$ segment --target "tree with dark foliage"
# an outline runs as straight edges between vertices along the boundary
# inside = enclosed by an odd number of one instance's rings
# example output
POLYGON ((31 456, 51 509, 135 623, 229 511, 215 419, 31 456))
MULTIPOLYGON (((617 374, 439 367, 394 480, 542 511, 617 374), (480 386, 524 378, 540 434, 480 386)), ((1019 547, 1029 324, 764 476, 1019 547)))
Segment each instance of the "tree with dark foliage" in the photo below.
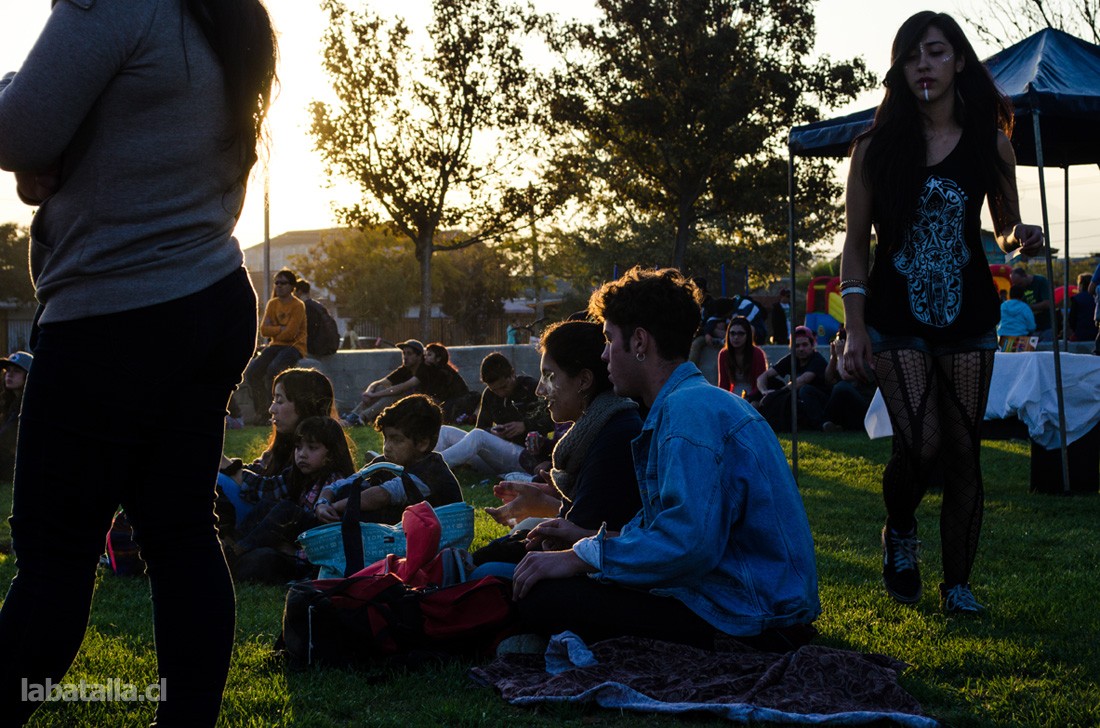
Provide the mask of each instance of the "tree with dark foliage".
POLYGON ((427 29, 432 46, 421 55, 409 47, 410 29, 400 20, 389 22, 367 11, 352 12, 340 0, 322 0, 329 22, 324 33, 325 67, 338 100, 335 106, 314 102, 312 135, 329 172, 354 181, 363 192, 363 202, 341 212, 345 222, 352 226, 382 223, 412 240, 420 273, 420 327, 427 340, 432 299, 432 253, 467 246, 505 234, 526 221, 534 201, 517 165, 533 145, 523 132, 532 112, 529 79, 517 41, 528 28, 525 14, 496 0, 433 0, 434 17, 427 29), (437 231, 460 228, 469 232, 459 239, 442 240, 437 231))
POLYGON ((30 304, 35 301, 34 290, 30 277, 28 260, 29 230, 12 223, 0 224, 0 300, 30 304))
MULTIPOLYGON (((546 19, 546 39, 561 61, 545 85, 550 105, 550 128, 560 142, 552 179, 580 199, 597 200, 609 216, 657 218, 674 232, 674 243, 661 261, 682 269, 689 245, 701 239, 707 226, 730 241, 783 239, 786 226, 787 165, 784 143, 791 126, 823 118, 823 108, 847 102, 872 82, 862 61, 809 60, 814 40, 813 2, 806 0, 596 0, 604 15, 595 25, 573 23, 562 26, 546 19)), ((810 212, 802 224, 816 240, 840 229, 839 189, 828 161, 800 163, 799 209, 810 212)))

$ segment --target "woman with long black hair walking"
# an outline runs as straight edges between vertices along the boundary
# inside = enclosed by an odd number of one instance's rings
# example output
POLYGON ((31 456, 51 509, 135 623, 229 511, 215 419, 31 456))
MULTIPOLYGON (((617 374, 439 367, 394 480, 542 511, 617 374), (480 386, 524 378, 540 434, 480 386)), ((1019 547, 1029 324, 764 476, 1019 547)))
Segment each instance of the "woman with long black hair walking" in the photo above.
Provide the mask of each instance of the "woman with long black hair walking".
POLYGON ((900 603, 915 603, 922 596, 916 511, 937 464, 945 463, 940 524, 943 566, 941 606, 948 614, 976 614, 982 610, 969 585, 982 522, 983 490, 980 463, 980 423, 984 415, 994 358, 999 301, 979 237, 982 200, 988 197, 998 243, 1003 250, 1033 255, 1044 249, 1041 228, 1020 223, 1011 135, 1012 110, 952 17, 927 11, 909 17, 895 36, 884 96, 871 129, 855 141, 847 186, 847 233, 840 277, 848 337, 840 368, 846 378, 875 378, 883 394, 894 430, 893 454, 882 477, 887 519, 882 534, 885 589, 900 603), (868 266, 871 226, 878 234, 873 268, 868 266))
POLYGON ((218 716, 234 638, 234 591, 216 533, 213 508, 227 400, 252 352, 256 330, 256 303, 234 232, 274 80, 275 40, 267 11, 259 0, 55 0, 49 19, 20 71, 0 80, 0 168, 15 172, 20 198, 39 207, 32 228, 31 268, 40 305, 31 342, 36 364, 26 383, 17 452, 11 529, 18 570, 0 613, 0 721, 24 723, 38 705, 30 686, 60 682, 76 654, 86 629, 98 561, 113 514, 121 503, 130 518, 147 567, 151 589, 159 676, 163 690, 156 714, 157 726, 213 726, 218 716), (173 402, 148 418, 150 401, 173 402), (78 401, 83 417, 64 416, 78 401), (73 478, 72 463, 81 463, 81 476, 73 478))

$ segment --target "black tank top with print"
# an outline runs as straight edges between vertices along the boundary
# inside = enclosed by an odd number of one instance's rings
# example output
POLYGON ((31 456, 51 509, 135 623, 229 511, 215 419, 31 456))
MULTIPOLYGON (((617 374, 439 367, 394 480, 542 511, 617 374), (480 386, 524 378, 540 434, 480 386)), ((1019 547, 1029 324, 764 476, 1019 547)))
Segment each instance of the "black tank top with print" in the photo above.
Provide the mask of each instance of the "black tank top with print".
MULTIPOLYGON (((980 214, 987 190, 975 156, 967 153, 969 146, 964 135, 946 158, 927 170, 912 224, 905 230, 902 245, 879 245, 870 275, 870 293, 866 305, 865 322, 885 334, 918 336, 931 341, 949 341, 990 332, 999 320, 999 298, 982 245, 980 214), (885 255, 885 248, 895 251, 885 255)), ((878 220, 882 211, 875 207, 874 216, 878 220)))

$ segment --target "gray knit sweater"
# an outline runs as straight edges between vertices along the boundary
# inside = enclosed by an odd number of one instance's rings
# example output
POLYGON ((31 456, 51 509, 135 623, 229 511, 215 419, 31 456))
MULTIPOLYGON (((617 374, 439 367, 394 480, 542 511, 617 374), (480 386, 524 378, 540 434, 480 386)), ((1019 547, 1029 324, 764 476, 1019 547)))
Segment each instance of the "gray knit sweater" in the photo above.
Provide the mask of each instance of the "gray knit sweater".
POLYGON ((31 270, 45 323, 129 310, 183 297, 206 288, 242 265, 243 257, 232 232, 244 198, 239 148, 229 144, 230 126, 220 66, 203 34, 177 0, 63 0, 57 2, 43 31, 19 72, 0 80, 0 169, 32 173, 60 165, 60 188, 42 203, 32 223, 31 270))

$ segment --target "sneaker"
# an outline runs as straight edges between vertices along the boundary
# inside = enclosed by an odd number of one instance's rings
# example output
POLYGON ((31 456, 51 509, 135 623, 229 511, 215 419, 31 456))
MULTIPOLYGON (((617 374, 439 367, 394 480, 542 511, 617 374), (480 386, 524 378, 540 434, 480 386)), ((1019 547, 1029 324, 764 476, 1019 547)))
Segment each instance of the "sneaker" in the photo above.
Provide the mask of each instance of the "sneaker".
POLYGON ((909 535, 899 534, 884 526, 882 533, 883 557, 883 580, 887 591, 896 601, 906 604, 916 603, 921 598, 922 588, 919 570, 919 559, 920 542, 916 537, 915 529, 909 535))
POLYGON ((977 602, 968 584, 958 584, 948 589, 942 582, 939 586, 941 608, 944 613, 950 615, 960 615, 969 616, 978 615, 985 611, 985 607, 977 602))

